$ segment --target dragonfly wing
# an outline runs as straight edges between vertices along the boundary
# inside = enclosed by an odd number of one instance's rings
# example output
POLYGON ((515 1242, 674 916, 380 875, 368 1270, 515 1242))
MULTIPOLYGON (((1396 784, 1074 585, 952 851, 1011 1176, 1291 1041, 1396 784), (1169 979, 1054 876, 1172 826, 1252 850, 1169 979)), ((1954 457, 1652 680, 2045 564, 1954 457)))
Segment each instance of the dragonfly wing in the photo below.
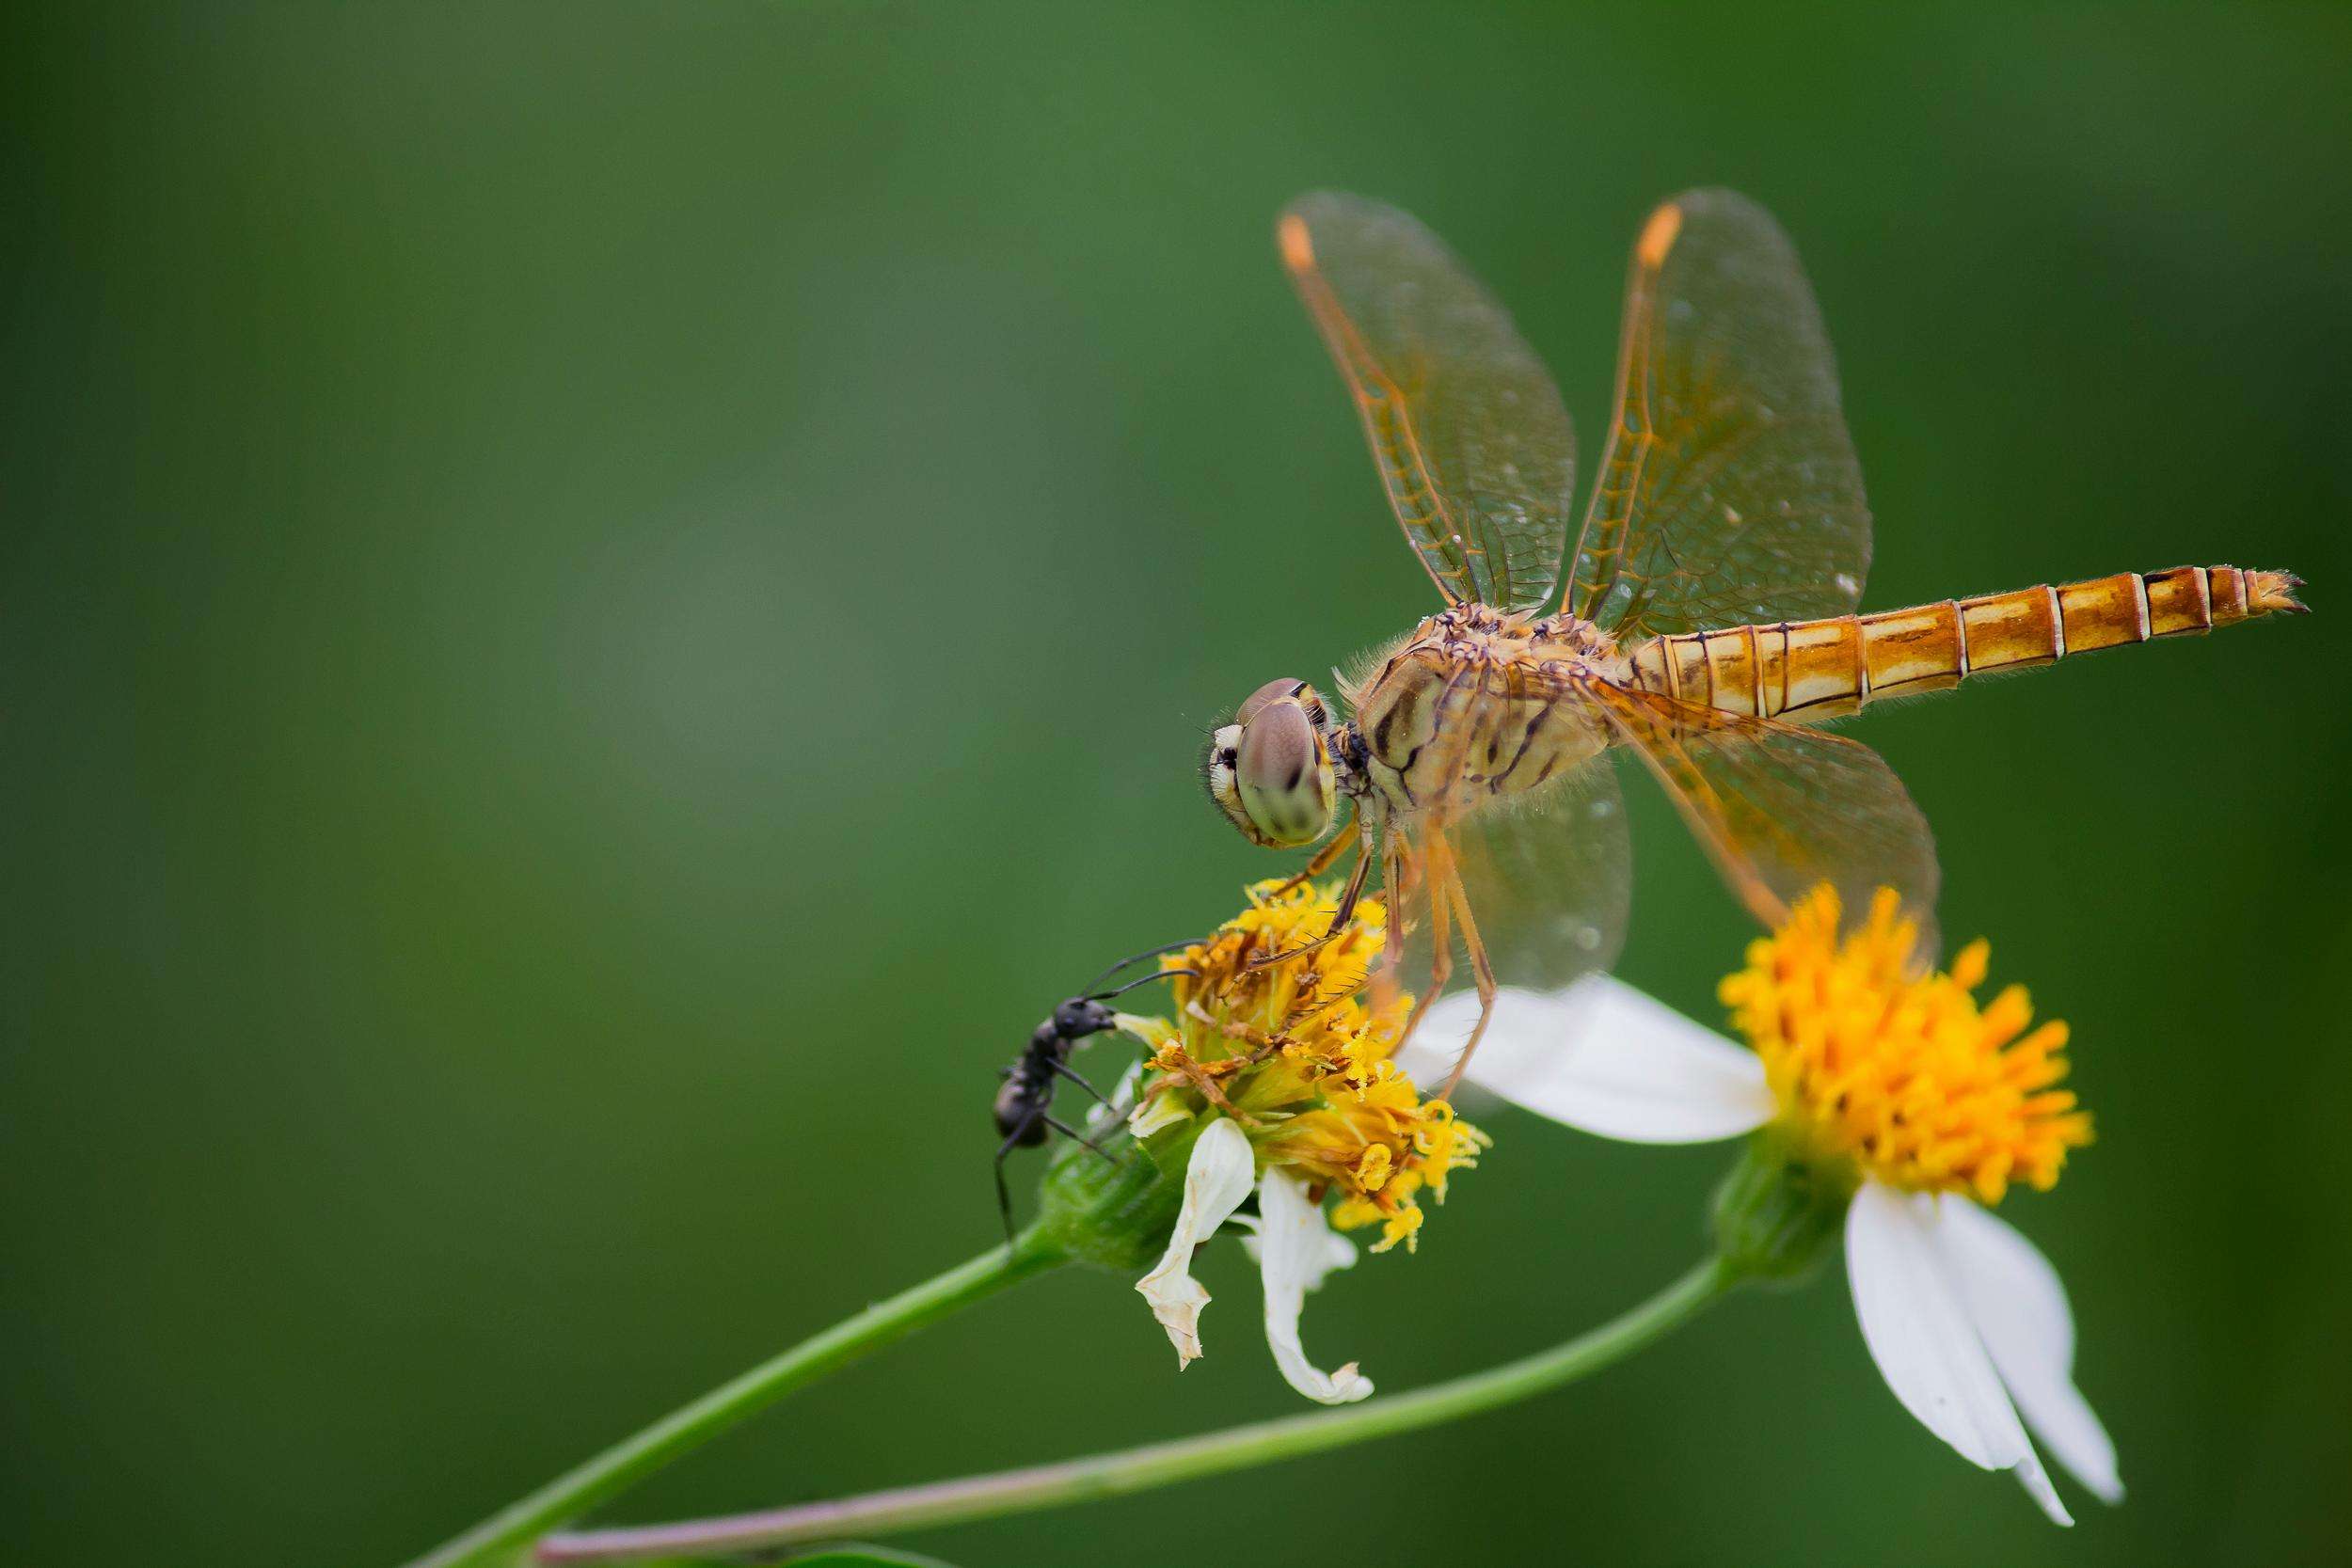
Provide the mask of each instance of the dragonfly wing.
MULTIPOLYGON (((1419 998, 1430 991, 1436 968, 1436 927, 1424 874, 1434 853, 1449 857, 1484 951, 1501 988, 1549 992, 1611 966, 1621 950, 1629 909, 1630 848, 1615 773, 1604 758, 1595 758, 1523 800, 1501 802, 1451 823, 1425 815, 1398 830, 1404 835, 1390 866, 1399 889, 1390 899, 1392 968, 1385 965, 1375 977, 1375 994, 1385 999, 1400 990, 1419 998)), ((1440 995, 1471 990, 1476 977, 1462 920, 1450 912, 1442 928, 1452 960, 1440 995)))
POLYGON ((1940 877, 1930 827, 1897 775, 1874 751, 1849 738, 1805 727, 1685 704, 1669 697, 1596 683, 1590 689, 1613 729, 1657 776, 1733 890, 1760 922, 1776 927, 1801 896, 1824 881, 1837 889, 1849 921, 1865 915, 1877 887, 1894 887, 1922 931, 1921 953, 1934 952, 1933 911, 1940 877))
POLYGON ((1440 723, 1422 752, 1446 786, 1423 790, 1422 809, 1394 826, 1401 895, 1391 898, 1391 911, 1406 913, 1395 983, 1417 993, 1426 989, 1441 930, 1456 958, 1448 990, 1473 983, 1469 936, 1459 913, 1438 919, 1429 892, 1429 867, 1449 864, 1459 879, 1469 920, 1500 985, 1549 990, 1613 963, 1619 950, 1630 903, 1631 847, 1615 772, 1606 757, 1606 722, 1583 702, 1537 693, 1520 670, 1506 665, 1468 675, 1460 707, 1453 722, 1440 723), (1495 783, 1530 775, 1544 782, 1498 794, 1495 783))
POLYGON ((1764 209, 1729 191, 1703 190, 1681 195, 1653 212, 1635 247, 1628 288, 1613 420, 1563 609, 1616 632, 1622 641, 1713 626, 1848 614, 1858 603, 1870 556, 1870 521, 1858 465, 1842 414, 1833 355, 1810 288, 1789 240, 1764 209))
POLYGON ((1480 939, 1501 986, 1552 990, 1613 963, 1622 946, 1630 903, 1632 854, 1615 770, 1605 756, 1597 756, 1532 794, 1502 800, 1444 830, 1480 939))
POLYGON ((1409 215, 1362 198, 1324 191, 1302 198, 1284 212, 1277 228, 1283 261, 1358 405, 1385 490, 1408 540, 1449 603, 1474 600, 1507 610, 1540 610, 1554 592, 1570 516, 1575 455, 1572 425, 1555 384, 1499 304, 1434 235, 1409 215))

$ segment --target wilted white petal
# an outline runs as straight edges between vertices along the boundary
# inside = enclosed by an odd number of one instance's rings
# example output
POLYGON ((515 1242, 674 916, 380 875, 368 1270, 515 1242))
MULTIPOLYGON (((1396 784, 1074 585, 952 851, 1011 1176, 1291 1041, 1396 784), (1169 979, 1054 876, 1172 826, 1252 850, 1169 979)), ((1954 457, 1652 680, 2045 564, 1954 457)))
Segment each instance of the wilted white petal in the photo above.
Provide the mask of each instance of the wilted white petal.
POLYGON ((2055 1269, 2033 1244, 2005 1221, 1964 1198, 1947 1197, 1942 1204, 1937 1242, 1969 1315, 2021 1415, 2061 1465, 2106 1502, 2120 1502, 2123 1495, 2113 1442, 2072 1380, 2075 1330, 2064 1289, 2055 1269))
POLYGON ((1374 1386, 1351 1362, 1327 1374, 1308 1362, 1301 1341, 1299 1325, 1306 1292, 1319 1288, 1331 1270, 1351 1266, 1357 1258, 1354 1244, 1329 1228, 1321 1206, 1309 1197, 1306 1183, 1287 1172, 1269 1169, 1259 1187, 1261 1224, 1252 1248, 1261 1262, 1266 1337, 1278 1365, 1288 1384, 1307 1397, 1327 1404, 1348 1403, 1372 1394, 1374 1386))
MULTIPOLYGON (((1776 1109, 1757 1056, 1612 975, 1590 975, 1561 990, 1542 992, 1506 988, 1497 998, 1495 1013, 1466 1074, 1466 1082, 1547 1117, 1593 1133, 1625 1141, 1661 1144, 1712 1141, 1751 1132, 1770 1119, 1776 1109)), ((1398 1062, 1419 1085, 1441 1084, 1477 1020, 1476 994, 1458 991, 1435 1003, 1398 1062)))
POLYGON ((1934 1198, 1906 1195, 1866 1180, 1848 1212, 1846 1234, 1850 1284, 1866 1344, 1890 1388, 1913 1416, 1971 1462, 1986 1469, 2010 1469, 2053 1521, 2066 1526, 2072 1522, 2030 1444, 1942 1259, 1934 1198))
POLYGON ((1180 1368, 1202 1354, 1198 1329, 1200 1314, 1212 1296, 1188 1272, 1195 1246, 1209 1239, 1249 1194, 1253 1180, 1253 1158, 1248 1139, 1231 1120, 1219 1117, 1199 1136, 1187 1166, 1182 1203, 1168 1247, 1159 1263, 1137 1282, 1136 1288, 1145 1297, 1180 1355, 1180 1368))

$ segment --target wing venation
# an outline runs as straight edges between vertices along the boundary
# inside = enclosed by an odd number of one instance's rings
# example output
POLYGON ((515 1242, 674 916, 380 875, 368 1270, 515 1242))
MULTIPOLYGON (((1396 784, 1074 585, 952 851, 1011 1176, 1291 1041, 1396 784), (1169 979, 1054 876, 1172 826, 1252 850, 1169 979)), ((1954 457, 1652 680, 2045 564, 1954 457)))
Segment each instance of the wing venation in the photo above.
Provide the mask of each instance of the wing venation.
POLYGON ((1850 738, 1806 727, 1686 704, 1670 697, 1595 683, 1590 692, 1616 734, 1657 777, 1731 887, 1760 923, 1777 927, 1801 896, 1825 881, 1836 889, 1850 919, 1866 914, 1876 888, 1894 887, 1925 935, 1920 951, 1934 952, 1933 913, 1940 878, 1931 829, 1899 777, 1874 751, 1850 738))
POLYGON ((1572 565, 1564 609, 1615 632, 1621 641, 1728 626, 1848 614, 1857 606, 1869 562, 1871 524, 1860 473, 1841 408, 1834 358, 1812 292, 1791 244, 1764 209, 1729 191, 1692 191, 1657 209, 1637 243, 1629 273, 1613 424, 1572 565))
POLYGON ((1501 307, 1436 237, 1407 214, 1361 198, 1328 192, 1306 196, 1284 212, 1277 230, 1282 259, 1356 403, 1386 493, 1411 546, 1449 602, 1474 600, 1515 611, 1542 610, 1553 595, 1570 519, 1575 459, 1572 425, 1552 379, 1501 307))

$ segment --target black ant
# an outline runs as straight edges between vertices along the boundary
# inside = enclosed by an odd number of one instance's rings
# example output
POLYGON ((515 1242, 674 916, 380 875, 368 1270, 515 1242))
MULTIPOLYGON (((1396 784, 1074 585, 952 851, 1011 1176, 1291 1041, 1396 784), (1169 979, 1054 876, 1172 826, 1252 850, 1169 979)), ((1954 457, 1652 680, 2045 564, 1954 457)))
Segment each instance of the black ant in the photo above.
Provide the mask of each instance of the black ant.
POLYGON ((1058 1132, 1115 1164, 1117 1160, 1093 1140, 1050 1114, 1058 1078, 1070 1080, 1106 1107, 1110 1101, 1067 1064, 1072 1051, 1093 1036, 1118 1028, 1115 1012, 1104 1004, 1129 990, 1181 972, 1156 970, 1107 990, 1095 990, 1108 978, 1134 964, 1193 945, 1192 942, 1178 942, 1126 958, 1102 971, 1082 993, 1065 1000, 1034 1030, 1020 1058, 999 1072, 1005 1082, 993 1100, 994 1124, 1005 1140, 996 1153, 994 1176, 999 1207, 1009 1244, 1014 1235, 1005 1163, 1015 1148, 1040 1146, 1051 1132, 1058 1132))

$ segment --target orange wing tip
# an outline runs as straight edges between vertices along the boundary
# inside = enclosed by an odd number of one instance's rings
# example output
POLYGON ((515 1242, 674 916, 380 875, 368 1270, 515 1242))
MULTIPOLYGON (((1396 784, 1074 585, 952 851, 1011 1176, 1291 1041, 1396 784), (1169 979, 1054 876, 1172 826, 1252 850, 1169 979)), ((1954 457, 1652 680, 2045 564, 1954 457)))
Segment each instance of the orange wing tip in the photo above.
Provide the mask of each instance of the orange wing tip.
POLYGON ((2301 602, 2296 591, 2303 585, 2302 579, 2287 572, 2250 571, 2247 575, 2249 612, 2255 614, 2276 612, 2309 613, 2308 607, 2301 602))
POLYGON ((1278 223, 1278 239, 1283 262, 1292 272, 1304 273, 1313 269, 1314 259, 1311 242, 1306 223, 1295 214, 1284 214, 1278 223))
POLYGON ((1674 201, 1661 206, 1650 215, 1637 242, 1636 256, 1640 265, 1654 271, 1661 266, 1678 234, 1682 220, 1681 207, 1674 201))

